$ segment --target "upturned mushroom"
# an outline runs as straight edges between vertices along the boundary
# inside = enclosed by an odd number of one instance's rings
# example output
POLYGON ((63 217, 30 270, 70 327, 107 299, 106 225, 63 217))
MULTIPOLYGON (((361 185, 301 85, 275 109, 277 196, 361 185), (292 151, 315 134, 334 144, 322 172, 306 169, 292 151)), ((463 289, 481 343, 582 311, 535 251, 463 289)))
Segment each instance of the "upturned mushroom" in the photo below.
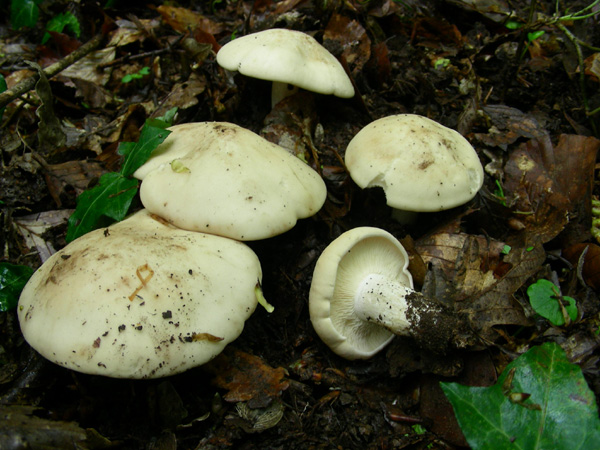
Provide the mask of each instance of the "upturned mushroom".
POLYGON ((360 188, 381 187, 385 193, 387 204, 396 210, 394 215, 402 222, 409 222, 411 214, 402 214, 402 212, 433 212, 453 208, 464 204, 473 198, 483 185, 484 175, 483 168, 476 152, 467 140, 457 132, 430 119, 415 114, 401 114, 381 118, 364 127, 350 142, 345 152, 345 163, 352 178, 360 188))
POLYGON ((257 240, 271 237, 291 229, 298 220, 316 214, 325 202, 326 194, 325 184, 317 172, 281 147, 272 143, 250 131, 233 124, 220 122, 201 122, 173 126, 167 139, 157 147, 149 160, 135 172, 134 176, 142 180, 140 191, 141 200, 146 209, 178 227, 188 230, 215 234, 239 240, 257 240))
POLYGON ((409 261, 406 251, 397 239, 385 230, 372 227, 360 227, 345 232, 331 243, 321 254, 315 267, 309 295, 309 308, 311 321, 317 334, 336 354, 348 359, 367 359, 383 349, 397 335, 412 337, 422 348, 441 353, 454 346, 460 345, 460 339, 467 334, 464 323, 442 304, 428 299, 414 290, 412 277, 407 269, 409 261))
POLYGON ((23 290, 19 301, 18 316, 23 334, 27 342, 44 357, 63 367, 85 373, 120 378, 156 378, 175 374, 208 362, 241 334, 245 322, 255 309, 262 276, 259 260, 252 250, 241 242, 217 236, 180 230, 143 210, 122 221, 107 228, 93 231, 72 242, 49 258, 33 275, 23 290))
POLYGON ((230 71, 237 71, 244 75, 273 82, 272 89, 272 106, 301 88, 321 94, 333 95, 344 98, 354 97, 354 88, 348 76, 339 61, 310 35, 297 31, 285 29, 270 29, 234 39, 222 47, 217 54, 217 64, 230 71))

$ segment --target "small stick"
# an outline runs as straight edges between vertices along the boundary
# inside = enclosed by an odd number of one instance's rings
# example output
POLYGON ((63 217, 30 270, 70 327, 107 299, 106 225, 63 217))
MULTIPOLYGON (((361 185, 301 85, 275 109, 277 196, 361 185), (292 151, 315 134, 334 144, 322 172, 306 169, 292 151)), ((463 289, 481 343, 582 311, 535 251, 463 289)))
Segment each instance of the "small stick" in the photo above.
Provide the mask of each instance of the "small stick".
MULTIPOLYGON (((97 34, 90 40, 78 48, 62 59, 44 69, 44 72, 47 78, 50 78, 57 74, 80 59, 86 56, 100 44, 103 38, 103 34, 97 34)), ((35 85, 39 78, 38 72, 2 93, 0 93, 0 108, 4 107, 17 98, 34 88, 35 85)))

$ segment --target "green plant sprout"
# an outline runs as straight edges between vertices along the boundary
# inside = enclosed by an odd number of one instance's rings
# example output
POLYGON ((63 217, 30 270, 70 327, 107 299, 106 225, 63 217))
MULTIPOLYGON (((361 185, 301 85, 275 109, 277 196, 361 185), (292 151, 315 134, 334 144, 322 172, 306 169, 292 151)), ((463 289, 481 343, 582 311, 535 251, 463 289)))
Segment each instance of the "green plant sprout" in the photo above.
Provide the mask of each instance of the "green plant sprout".
POLYGON ((136 73, 128 74, 122 77, 121 82, 125 84, 129 83, 134 80, 141 79, 145 76, 149 75, 150 73, 150 68, 147 66, 145 66, 136 73))
POLYGON ((527 288, 527 293, 531 305, 535 312, 546 319, 554 326, 568 326, 577 319, 578 311, 575 299, 571 297, 562 295, 558 287, 550 281, 545 279, 541 279, 527 288))
MULTIPOLYGON (((553 27, 561 31, 573 45, 577 55, 579 71, 579 87, 585 112, 588 117, 600 112, 600 107, 590 111, 585 80, 584 60, 582 48, 586 48, 595 52, 599 52, 600 48, 594 47, 581 40, 567 28, 566 24, 574 21, 578 21, 588 19, 600 14, 600 11, 594 8, 600 3, 600 0, 595 0, 581 9, 572 13, 561 14, 560 9, 560 1, 555 1, 555 11, 551 18, 540 14, 536 15, 535 9, 538 2, 530 2, 530 7, 528 17, 525 23, 521 23, 513 19, 509 18, 505 24, 508 29, 521 30, 521 39, 519 43, 517 71, 521 61, 525 54, 525 51, 533 40, 538 39, 544 34, 543 28, 553 27), (537 15, 540 19, 534 20, 537 15)), ((591 124, 595 132, 596 125, 592 120, 591 124)))
POLYGON ((506 207, 507 206, 505 194, 503 190, 502 186, 499 180, 495 179, 495 183, 497 187, 494 191, 493 195, 499 200, 502 205, 506 207))

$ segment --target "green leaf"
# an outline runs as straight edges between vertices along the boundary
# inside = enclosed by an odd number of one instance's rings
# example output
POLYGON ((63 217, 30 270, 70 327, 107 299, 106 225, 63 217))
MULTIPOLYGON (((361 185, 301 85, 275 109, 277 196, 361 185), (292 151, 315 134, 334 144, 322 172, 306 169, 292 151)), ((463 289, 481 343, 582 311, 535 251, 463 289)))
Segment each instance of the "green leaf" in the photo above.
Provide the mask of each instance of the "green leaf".
POLYGON ((132 201, 137 192, 138 180, 125 177, 121 173, 105 173, 101 178, 97 186, 84 192, 78 197, 76 211, 69 217, 66 240, 69 242, 103 225, 101 221, 107 218, 119 221, 125 218, 132 201))
POLYGON ((134 79, 134 75, 136 74, 128 74, 124 76, 123 76, 121 80, 122 83, 126 84, 130 82, 134 79))
POLYGON ((473 450, 484 449, 511 449, 534 450, 538 449, 569 450, 596 450, 600 448, 600 422, 594 394, 589 388, 579 367, 569 362, 563 350, 556 343, 546 343, 541 346, 534 347, 508 365, 494 386, 484 388, 463 386, 456 383, 441 383, 441 387, 453 406, 456 417, 467 441, 473 450))
POLYGON ((174 107, 164 112, 166 113, 162 116, 157 117, 156 119, 167 123, 168 126, 172 126, 171 125, 178 110, 178 107, 174 107))
MULTIPOLYGON (((72 33, 75 37, 80 37, 80 25, 76 17, 70 12, 65 12, 54 17, 47 23, 46 28, 47 31, 50 31, 62 33, 66 29, 72 33)), ((49 40, 50 34, 46 32, 42 39, 41 43, 44 44, 49 40)))
POLYGON ((522 24, 517 21, 509 19, 505 24, 505 26, 507 29, 514 30, 518 29, 522 27, 522 24))
POLYGON ((150 74, 150 68, 147 66, 145 66, 136 73, 128 74, 122 77, 121 82, 125 84, 130 82, 135 79, 140 79, 144 77, 145 76, 150 74))
POLYGON ((145 124, 141 132, 140 137, 137 143, 120 143, 118 153, 126 157, 120 172, 123 176, 128 177, 132 175, 137 169, 147 161, 153 151, 159 144, 163 142, 170 133, 166 128, 171 125, 166 122, 156 119, 148 119, 145 124))
POLYGON ((142 130, 138 142, 121 142, 117 152, 125 157, 120 173, 113 172, 105 174, 101 177, 97 186, 84 192, 78 197, 76 210, 69 219, 66 240, 70 242, 86 233, 105 225, 108 218, 118 222, 126 216, 132 201, 137 193, 139 181, 130 177, 136 170, 147 161, 154 149, 167 138, 170 133, 166 128, 171 125, 164 121, 156 119, 147 119, 142 130))
POLYGON ((11 22, 13 29, 17 30, 23 27, 34 27, 39 17, 39 9, 37 5, 40 1, 30 0, 11 0, 11 22))
POLYGON ((545 34, 545 31, 543 30, 537 30, 539 31, 531 32, 527 33, 527 38, 529 42, 532 42, 540 37, 545 34))
POLYGON ((0 311, 3 312, 10 310, 16 307, 21 291, 33 273, 33 269, 27 266, 18 265, 2 262, 0 265, 0 311))
POLYGON ((565 324, 565 320, 559 303, 562 299, 564 308, 572 321, 577 319, 578 312, 575 299, 567 296, 561 296, 558 287, 549 280, 541 279, 528 287, 527 292, 531 305, 535 312, 549 321, 555 326, 561 326, 565 324))

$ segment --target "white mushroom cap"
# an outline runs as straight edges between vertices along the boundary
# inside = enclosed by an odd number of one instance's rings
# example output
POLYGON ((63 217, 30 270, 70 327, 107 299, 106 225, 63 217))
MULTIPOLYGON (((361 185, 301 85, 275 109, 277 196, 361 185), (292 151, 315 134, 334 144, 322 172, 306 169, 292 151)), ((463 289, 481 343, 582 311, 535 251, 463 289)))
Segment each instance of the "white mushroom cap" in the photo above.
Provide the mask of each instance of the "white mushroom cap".
MULTIPOLYGON (((285 29, 272 29, 255 33, 234 39, 222 47, 217 54, 217 63, 229 71, 238 71, 244 75, 274 82, 274 94, 278 89, 277 83, 290 84, 314 92, 322 94, 331 94, 344 98, 354 97, 354 89, 351 81, 338 60, 312 37, 302 32, 285 29)), ((278 102, 274 99, 273 104, 278 102)))
POLYGON ((241 333, 246 319, 253 313, 257 304, 255 289, 262 276, 260 264, 256 255, 244 243, 217 236, 180 230, 142 210, 129 218, 108 228, 91 232, 72 242, 48 259, 33 275, 23 290, 19 301, 18 314, 23 334, 28 343, 44 357, 64 367, 86 373, 122 378, 155 378, 175 374, 205 363, 213 358, 241 333))
POLYGON ((335 353, 348 359, 364 359, 372 356, 386 346, 396 335, 382 326, 382 322, 397 322, 397 328, 409 326, 405 315, 407 310, 405 296, 413 287, 412 277, 407 269, 409 261, 407 253, 400 243, 387 231, 371 227, 359 227, 346 232, 333 241, 322 253, 315 266, 309 297, 309 310, 312 323, 318 335, 335 353), (362 301, 367 299, 361 293, 376 285, 374 277, 390 280, 396 283, 395 305, 388 304, 381 312, 367 312, 373 307, 362 301))
POLYGON ((316 214, 326 200, 326 187, 320 175, 303 162, 283 149, 250 131, 230 123, 204 122, 179 125, 169 128, 172 132, 155 151, 152 157, 133 175, 143 180, 140 189, 141 201, 149 211, 184 229, 215 234, 240 240, 254 240, 268 238, 282 233, 292 228, 298 220, 316 214))
POLYGON ((377 120, 364 127, 350 142, 345 153, 345 162, 353 180, 362 188, 379 186, 384 189, 388 205, 399 210, 422 212, 440 211, 461 205, 472 199, 482 186, 484 177, 483 168, 476 152, 466 139, 457 132, 425 117, 409 114, 403 114, 385 117, 377 120))

